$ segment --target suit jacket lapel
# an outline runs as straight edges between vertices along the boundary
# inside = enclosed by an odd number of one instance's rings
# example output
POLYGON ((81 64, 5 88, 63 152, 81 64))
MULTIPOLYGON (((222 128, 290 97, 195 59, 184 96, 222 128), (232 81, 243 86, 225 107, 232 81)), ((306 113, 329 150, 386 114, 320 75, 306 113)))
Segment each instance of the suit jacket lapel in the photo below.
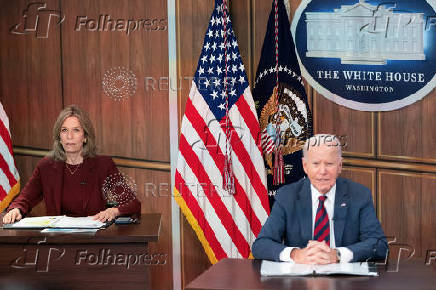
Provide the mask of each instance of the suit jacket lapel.
POLYGON ((303 186, 301 191, 299 192, 299 196, 297 202, 297 216, 300 222, 301 236, 303 240, 302 242, 305 243, 312 239, 312 205, 310 185, 310 181, 306 178, 303 186))
POLYGON ((347 213, 349 205, 349 196, 346 190, 344 182, 338 177, 336 184, 335 204, 334 207, 334 223, 335 243, 336 247, 342 246, 342 240, 344 228, 346 220, 347 213))

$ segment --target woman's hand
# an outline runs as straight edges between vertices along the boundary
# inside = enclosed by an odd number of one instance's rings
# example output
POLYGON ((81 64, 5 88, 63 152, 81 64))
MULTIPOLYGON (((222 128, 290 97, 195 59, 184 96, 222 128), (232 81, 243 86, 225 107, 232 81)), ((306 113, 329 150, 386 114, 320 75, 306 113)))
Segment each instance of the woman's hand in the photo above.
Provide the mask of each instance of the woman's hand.
POLYGON ((7 224, 12 223, 16 221, 18 221, 22 219, 22 215, 20 210, 18 208, 14 208, 4 215, 3 220, 3 224, 7 224))
POLYGON ((111 221, 117 217, 120 213, 118 209, 119 208, 107 208, 106 210, 102 211, 97 214, 93 216, 94 220, 98 220, 102 222, 109 221, 111 221))

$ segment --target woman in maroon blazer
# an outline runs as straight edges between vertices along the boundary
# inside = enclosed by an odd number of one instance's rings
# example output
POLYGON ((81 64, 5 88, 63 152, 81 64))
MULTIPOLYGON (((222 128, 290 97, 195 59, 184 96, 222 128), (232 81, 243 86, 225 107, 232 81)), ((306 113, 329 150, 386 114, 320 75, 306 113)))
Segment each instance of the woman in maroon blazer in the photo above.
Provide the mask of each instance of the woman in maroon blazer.
POLYGON ((44 198, 47 215, 87 216, 92 215, 100 221, 109 221, 121 215, 128 215, 140 212, 141 206, 139 201, 126 183, 110 157, 96 155, 95 135, 93 126, 87 114, 73 105, 62 110, 54 126, 53 130, 54 148, 50 155, 40 160, 30 179, 22 191, 10 205, 7 213, 3 219, 3 223, 11 223, 19 220, 44 198), (106 208, 109 201, 103 196, 103 192, 107 195, 111 196, 110 201, 115 203, 115 207, 106 208))

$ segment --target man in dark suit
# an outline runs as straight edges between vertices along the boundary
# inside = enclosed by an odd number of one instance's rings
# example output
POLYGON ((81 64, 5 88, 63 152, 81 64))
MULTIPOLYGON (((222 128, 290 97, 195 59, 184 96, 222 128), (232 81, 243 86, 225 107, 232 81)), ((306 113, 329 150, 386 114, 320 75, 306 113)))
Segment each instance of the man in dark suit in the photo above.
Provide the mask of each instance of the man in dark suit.
POLYGON ((376 216, 370 190, 362 185, 343 178, 338 177, 342 168, 341 146, 339 140, 333 135, 318 134, 308 139, 303 149, 303 167, 308 177, 295 183, 283 186, 278 191, 275 197, 275 202, 270 215, 253 245, 252 251, 255 258, 279 261, 291 261, 304 264, 326 264, 340 262, 347 262, 364 261, 369 258, 384 258, 387 252, 387 243, 381 226, 376 216))

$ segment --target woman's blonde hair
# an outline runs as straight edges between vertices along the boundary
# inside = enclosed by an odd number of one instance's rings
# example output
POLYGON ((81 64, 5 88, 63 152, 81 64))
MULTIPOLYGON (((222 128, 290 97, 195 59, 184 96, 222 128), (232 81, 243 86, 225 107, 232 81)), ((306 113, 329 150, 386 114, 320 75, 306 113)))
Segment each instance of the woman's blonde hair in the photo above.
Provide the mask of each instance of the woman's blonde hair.
POLYGON ((53 130, 53 150, 50 155, 54 160, 59 161, 66 161, 66 155, 63 147, 60 141, 60 134, 62 126, 65 120, 69 117, 75 117, 79 120, 80 124, 84 131, 85 141, 83 145, 83 150, 82 154, 84 158, 89 157, 93 157, 96 155, 95 134, 94 128, 90 119, 87 113, 79 108, 75 105, 70 105, 61 111, 54 125, 53 130))

